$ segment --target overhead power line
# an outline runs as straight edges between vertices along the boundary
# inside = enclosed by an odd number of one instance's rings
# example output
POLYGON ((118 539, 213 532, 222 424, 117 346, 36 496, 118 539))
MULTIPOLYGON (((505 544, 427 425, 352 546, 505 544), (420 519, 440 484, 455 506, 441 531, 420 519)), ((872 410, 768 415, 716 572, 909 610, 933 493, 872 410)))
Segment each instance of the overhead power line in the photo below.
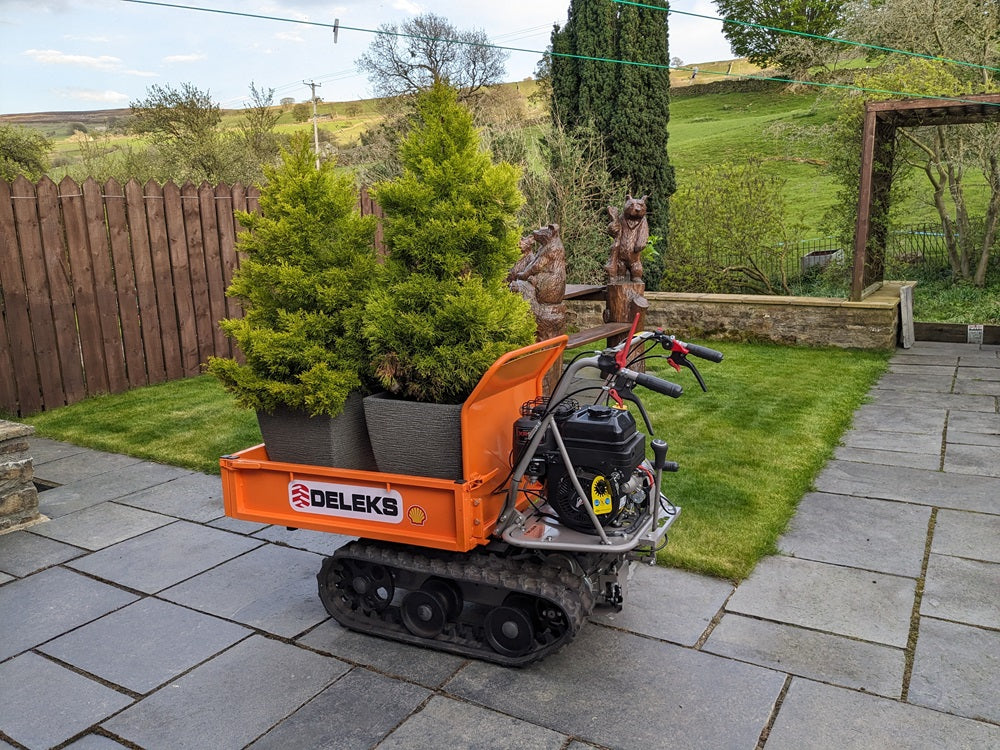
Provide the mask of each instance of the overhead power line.
POLYGON ((655 6, 631 0, 613 0, 616 4, 625 5, 660 11, 675 15, 681 15, 774 32, 857 47, 882 52, 898 54, 928 60, 947 63, 987 71, 1000 73, 1000 69, 984 65, 884 46, 874 45, 857 41, 793 30, 745 21, 655 6))
MULTIPOLYGON (((437 41, 556 57, 634 66, 663 70, 691 70, 686 67, 557 52, 550 50, 536 50, 484 42, 426 36, 384 29, 373 29, 350 26, 340 23, 338 29, 369 34, 380 34, 427 41, 437 41)), ((698 74, 775 82, 813 87, 855 91, 890 96, 943 101, 996 107, 1000 104, 946 96, 897 91, 852 85, 790 79, 782 77, 754 75, 739 75, 723 72, 700 70, 698 74)), ((335 24, 261 14, 162 2, 158 0, 120 0, 128 3, 201 12, 333 29, 335 24)), ((652 6, 643 6, 663 11, 662 7, 652 6)))

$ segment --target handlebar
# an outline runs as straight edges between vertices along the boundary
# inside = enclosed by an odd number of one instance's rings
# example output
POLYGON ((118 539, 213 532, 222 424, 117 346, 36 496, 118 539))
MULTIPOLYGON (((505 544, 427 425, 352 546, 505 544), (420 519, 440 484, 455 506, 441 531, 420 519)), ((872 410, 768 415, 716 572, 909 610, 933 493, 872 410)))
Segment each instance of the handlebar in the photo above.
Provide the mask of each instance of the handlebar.
POLYGON ((688 354, 716 363, 722 362, 724 356, 723 353, 716 350, 698 345, 685 343, 681 343, 687 350, 688 354))
POLYGON ((650 374, 623 369, 621 373, 638 384, 656 392, 673 398, 677 398, 681 396, 683 392, 682 386, 650 374))

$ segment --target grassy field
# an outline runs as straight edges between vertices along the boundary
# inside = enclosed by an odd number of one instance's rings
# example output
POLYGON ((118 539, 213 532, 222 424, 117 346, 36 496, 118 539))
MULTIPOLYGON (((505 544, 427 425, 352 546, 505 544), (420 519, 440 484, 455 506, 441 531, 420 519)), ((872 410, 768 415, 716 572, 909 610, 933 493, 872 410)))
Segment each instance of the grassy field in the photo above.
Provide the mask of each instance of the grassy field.
MULTIPOLYGON (((681 472, 665 476, 665 493, 684 510, 660 559, 665 563, 738 581, 747 575, 761 556, 775 552, 776 540, 851 419, 851 414, 885 366, 886 356, 880 353, 742 344, 724 344, 725 362, 701 367, 710 390, 703 394, 690 376, 663 372, 664 377, 684 384, 685 394, 677 401, 646 392, 643 396, 657 431, 672 447, 668 458, 680 462, 681 472)), ((238 408, 212 377, 202 376, 86 401, 26 418, 43 436, 210 473, 218 473, 218 457, 261 442, 254 414, 238 408)))

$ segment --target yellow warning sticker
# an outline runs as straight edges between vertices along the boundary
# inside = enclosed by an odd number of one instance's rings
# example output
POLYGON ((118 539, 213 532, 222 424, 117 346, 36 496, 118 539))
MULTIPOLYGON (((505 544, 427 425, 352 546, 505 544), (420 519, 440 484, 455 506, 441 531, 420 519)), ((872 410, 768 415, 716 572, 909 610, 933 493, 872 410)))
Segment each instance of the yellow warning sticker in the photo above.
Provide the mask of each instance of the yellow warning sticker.
POLYGON ((596 515, 610 514, 613 509, 609 483, 603 476, 599 475, 593 479, 591 487, 591 498, 594 511, 596 515))

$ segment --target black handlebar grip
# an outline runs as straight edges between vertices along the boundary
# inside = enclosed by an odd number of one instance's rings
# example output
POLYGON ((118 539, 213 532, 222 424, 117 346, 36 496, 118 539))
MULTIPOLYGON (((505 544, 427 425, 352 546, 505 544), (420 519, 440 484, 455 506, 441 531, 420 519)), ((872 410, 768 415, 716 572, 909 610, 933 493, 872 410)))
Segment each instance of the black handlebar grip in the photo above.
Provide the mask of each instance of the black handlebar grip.
POLYGON ((717 363, 722 362, 724 354, 714 349, 692 344, 685 344, 685 348, 687 349, 689 354, 697 357, 717 363))
POLYGON ((677 398, 681 396, 683 392, 682 386, 646 373, 636 373, 636 383, 649 389, 662 394, 673 398, 677 398))

